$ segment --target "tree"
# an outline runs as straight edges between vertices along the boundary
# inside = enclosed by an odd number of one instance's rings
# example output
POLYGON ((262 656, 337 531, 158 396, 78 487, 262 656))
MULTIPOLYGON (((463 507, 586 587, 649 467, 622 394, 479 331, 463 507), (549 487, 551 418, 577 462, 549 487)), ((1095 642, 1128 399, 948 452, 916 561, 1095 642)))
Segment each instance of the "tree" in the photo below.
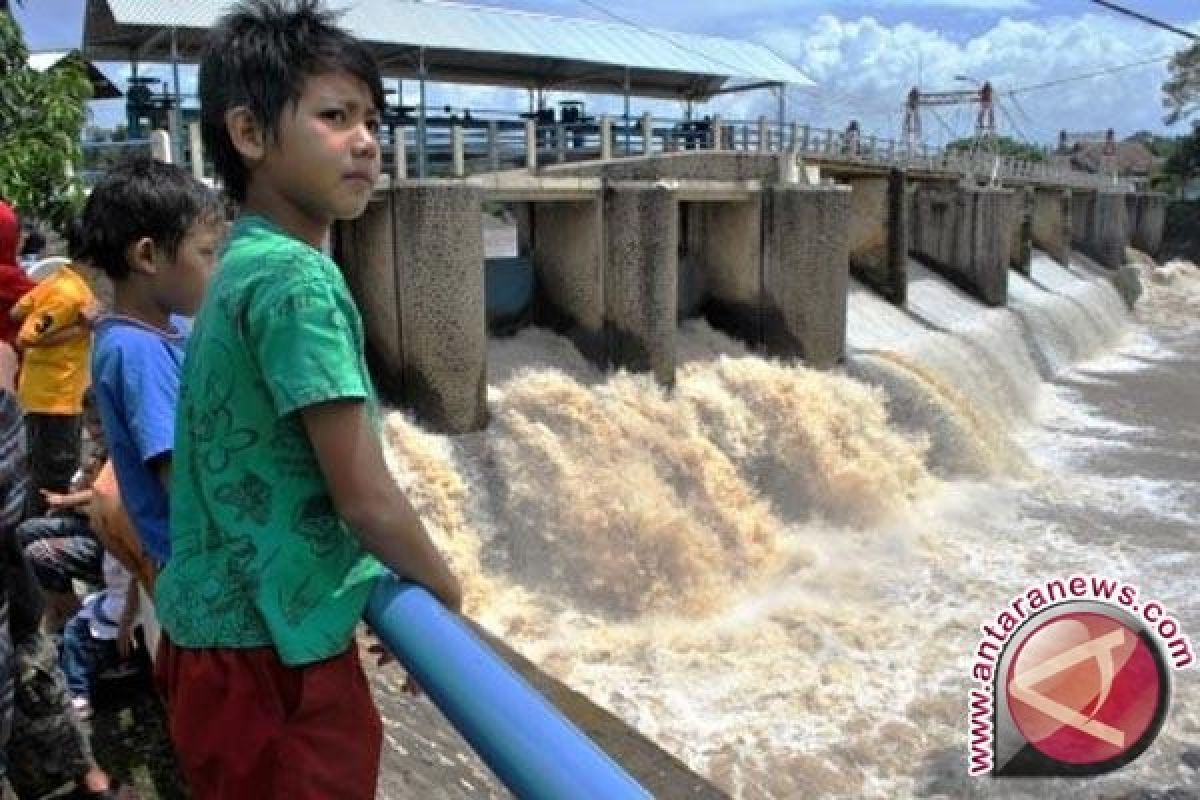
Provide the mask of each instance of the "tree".
POLYGON ((91 95, 91 84, 85 65, 76 53, 42 74, 28 66, 28 53, 7 2, 0 0, 0 196, 25 214, 46 221, 60 230, 82 204, 82 189, 74 174, 81 160, 81 132, 87 117, 87 102, 91 95))
POLYGON ((1041 148, 1033 144, 1018 141, 1008 136, 996 136, 989 139, 985 142, 972 137, 963 138, 951 142, 946 145, 946 151, 962 151, 966 152, 983 151, 999 155, 1023 159, 1036 162, 1045 161, 1045 155, 1041 148))
POLYGON ((1192 178, 1200 173, 1200 123, 1195 123, 1191 135, 1180 137, 1176 147, 1163 166, 1163 173, 1175 181, 1181 193, 1185 191, 1192 178))
POLYGON ((1195 113, 1200 106, 1200 42, 1174 55, 1169 64, 1170 77, 1163 85, 1163 103, 1168 112, 1165 119, 1167 124, 1174 124, 1180 120, 1195 113))

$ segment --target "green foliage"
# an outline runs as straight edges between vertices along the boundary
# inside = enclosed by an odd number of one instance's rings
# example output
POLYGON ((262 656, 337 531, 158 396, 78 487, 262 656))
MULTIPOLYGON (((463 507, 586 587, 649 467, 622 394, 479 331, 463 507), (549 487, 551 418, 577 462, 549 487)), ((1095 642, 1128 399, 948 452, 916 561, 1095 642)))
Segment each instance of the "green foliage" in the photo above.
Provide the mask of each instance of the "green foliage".
POLYGON ((1045 155, 1042 149, 1036 145, 1019 141, 1007 136, 995 136, 985 142, 979 141, 972 137, 955 140, 946 145, 947 151, 966 151, 979 150, 1003 156, 1019 158, 1035 162, 1041 162, 1045 160, 1045 155))
POLYGON ((1193 115, 1200 106, 1200 43, 1179 52, 1173 56, 1169 64, 1170 77, 1163 85, 1163 103, 1168 113, 1165 118, 1166 124, 1174 124, 1184 118, 1193 115))
POLYGON ((1171 179, 1173 183, 1182 188, 1195 176, 1200 173, 1200 122, 1193 126, 1192 134, 1177 139, 1177 145, 1163 166, 1163 173, 1171 179))
POLYGON ((41 74, 27 65, 28 54, 17 25, 9 14, 0 12, 0 196, 22 213, 48 222, 59 229, 77 212, 83 201, 83 192, 75 174, 82 157, 80 135, 87 118, 87 103, 92 90, 86 67, 77 55, 70 56, 54 68, 41 74))

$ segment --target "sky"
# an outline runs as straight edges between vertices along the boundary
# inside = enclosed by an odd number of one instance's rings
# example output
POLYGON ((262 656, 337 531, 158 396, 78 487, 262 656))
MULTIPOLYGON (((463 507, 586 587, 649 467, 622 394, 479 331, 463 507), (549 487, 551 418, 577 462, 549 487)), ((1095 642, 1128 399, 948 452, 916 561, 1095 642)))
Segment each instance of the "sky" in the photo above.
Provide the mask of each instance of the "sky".
MULTIPOLYGON (((1182 134, 1184 123, 1168 129, 1164 124, 1160 88, 1167 75, 1167 58, 1190 40, 1118 14, 1085 0, 704 0, 475 0, 482 5, 612 21, 617 17, 641 26, 742 39, 766 45, 817 82, 814 87, 789 91, 788 116, 815 126, 841 128, 856 118, 866 132, 898 138, 902 127, 904 96, 914 84, 928 91, 971 87, 956 76, 992 81, 1000 97, 997 121, 1000 132, 1038 143, 1052 143, 1059 130, 1098 131, 1113 127, 1121 137, 1140 130, 1182 134), (1040 84, 1108 70, 1108 74, 1032 89, 1040 84), (1117 69, 1155 58, 1152 63, 1117 69)), ((31 51, 79 46, 84 0, 27 0, 16 13, 31 51)), ((524 92, 442 85, 430 94, 430 105, 525 110, 527 100, 524 92)), ((1122 4, 1200 34, 1200 4, 1192 0, 1121 0, 1122 4)), ((776 114, 777 101, 765 91, 724 97, 700 108, 700 112, 747 119, 776 114)), ((933 144, 972 132, 973 112, 966 108, 947 108, 924 115, 924 131, 933 144)), ((94 104, 95 124, 112 125, 121 118, 121 100, 94 104)), ((634 113, 680 116, 679 104, 634 100, 634 113)), ((588 97, 589 111, 618 112, 620 99, 588 97)), ((123 89, 128 65, 100 64, 123 89)), ((194 91, 194 70, 183 71, 183 92, 194 91)), ((415 83, 404 82, 405 102, 415 102, 415 83)), ((333 7, 351 5, 355 0, 333 0, 333 7)), ((577 95, 551 95, 548 100, 575 99, 577 95)))

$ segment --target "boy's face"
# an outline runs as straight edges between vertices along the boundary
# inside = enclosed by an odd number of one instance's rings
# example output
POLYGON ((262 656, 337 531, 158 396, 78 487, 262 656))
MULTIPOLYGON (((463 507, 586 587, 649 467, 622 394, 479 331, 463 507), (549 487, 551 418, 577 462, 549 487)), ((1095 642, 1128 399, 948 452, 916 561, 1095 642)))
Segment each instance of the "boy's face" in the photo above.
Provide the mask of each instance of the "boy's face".
POLYGON ((224 225, 219 219, 198 219, 192 223, 177 247, 173 261, 162 254, 163 268, 156 271, 158 301, 161 306, 181 315, 194 316, 202 301, 209 281, 215 269, 217 252, 224 233, 224 225))
POLYGON ((264 177, 271 182, 282 199, 314 223, 327 226, 336 220, 354 219, 365 210, 380 172, 381 159, 378 141, 379 113, 365 84, 349 73, 338 71, 307 77, 302 95, 294 106, 285 108, 281 116, 275 141, 268 144, 257 180, 264 177))

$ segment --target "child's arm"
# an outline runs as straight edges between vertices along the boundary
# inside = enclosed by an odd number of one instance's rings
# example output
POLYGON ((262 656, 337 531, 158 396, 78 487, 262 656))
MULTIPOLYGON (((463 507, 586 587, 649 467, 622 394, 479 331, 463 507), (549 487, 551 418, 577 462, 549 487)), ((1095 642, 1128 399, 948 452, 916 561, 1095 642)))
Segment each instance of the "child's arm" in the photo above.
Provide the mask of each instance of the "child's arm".
POLYGON ((391 479, 380 444, 372 428, 363 401, 333 401, 301 409, 302 418, 338 514, 345 521, 364 547, 399 576, 426 586, 452 611, 460 611, 462 602, 461 587, 430 539, 420 519, 404 494, 391 479))
POLYGON ((66 510, 78 508, 89 504, 93 498, 93 493, 90 488, 64 494, 43 489, 41 493, 47 507, 52 510, 66 510))
POLYGON ((139 612, 140 598, 137 583, 128 574, 123 588, 124 596, 123 612, 118 623, 118 629, 116 642, 119 656, 124 660, 130 657, 132 650, 132 632, 139 612))
POLYGON ((49 346, 87 335, 89 331, 78 303, 60 293, 51 293, 34 307, 30 301, 32 295, 26 295, 13 309, 14 320, 20 312, 21 327, 16 340, 18 349, 49 346))

